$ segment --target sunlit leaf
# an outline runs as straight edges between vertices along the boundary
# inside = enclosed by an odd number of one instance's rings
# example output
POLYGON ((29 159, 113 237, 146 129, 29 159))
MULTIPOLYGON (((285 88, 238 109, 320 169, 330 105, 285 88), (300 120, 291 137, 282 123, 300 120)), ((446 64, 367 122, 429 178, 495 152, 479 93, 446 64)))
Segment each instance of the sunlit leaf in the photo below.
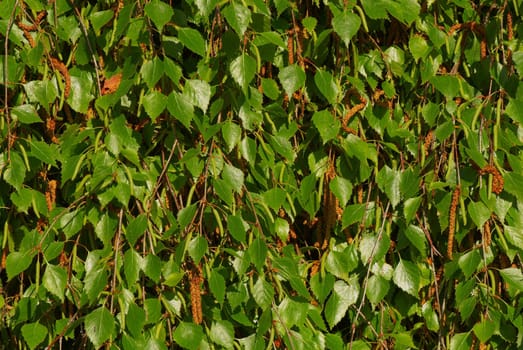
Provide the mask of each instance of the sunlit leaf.
POLYGON ((418 291, 420 287, 420 279, 421 277, 419 268, 411 262, 401 259, 394 271, 393 278, 394 283, 404 291, 413 296, 417 298, 418 296, 418 291))
POLYGON ((290 97, 293 93, 304 85, 306 77, 305 72, 298 65, 294 64, 295 65, 290 65, 284 68, 279 72, 278 77, 285 91, 290 97))
POLYGON ((159 30, 161 32, 163 28, 170 20, 174 13, 173 9, 166 3, 159 0, 153 0, 145 5, 144 10, 148 17, 150 17, 153 22, 159 30))
POLYGON ((30 349, 36 349, 38 345, 42 343, 48 334, 47 328, 39 322, 24 324, 21 328, 22 335, 25 340, 29 346, 30 349))
POLYGON ((244 91, 246 91, 249 83, 251 82, 255 75, 256 71, 256 60, 248 55, 242 54, 232 61, 230 65, 230 71, 233 78, 244 91))
POLYGON ((102 306, 88 314, 85 318, 84 325, 85 323, 85 330, 88 337, 95 347, 98 348, 105 343, 109 339, 114 336, 115 330, 115 321, 110 311, 106 308, 102 306))
POLYGON ((357 32, 361 24, 361 20, 359 16, 351 12, 345 11, 335 16, 332 21, 332 25, 335 32, 339 35, 346 46, 348 46, 352 38, 357 32))
POLYGON ((178 38, 188 49, 201 56, 204 57, 206 52, 206 45, 205 41, 201 35, 199 31, 191 28, 178 28, 178 38))
POLYGON ((349 284, 341 280, 335 282, 331 296, 329 298, 325 307, 325 316, 330 328, 332 328, 338 324, 345 315, 349 306, 355 303, 358 299, 360 289, 358 283, 354 281, 349 284))
POLYGON ((173 338, 176 343, 180 346, 186 349, 193 349, 195 350, 199 348, 204 335, 202 328, 198 325, 192 323, 182 322, 174 329, 173 338))
POLYGON ((51 293, 56 296, 62 301, 64 300, 64 293, 66 289, 67 281, 67 274, 66 270, 61 267, 54 265, 47 265, 46 269, 43 276, 42 281, 45 288, 51 293))

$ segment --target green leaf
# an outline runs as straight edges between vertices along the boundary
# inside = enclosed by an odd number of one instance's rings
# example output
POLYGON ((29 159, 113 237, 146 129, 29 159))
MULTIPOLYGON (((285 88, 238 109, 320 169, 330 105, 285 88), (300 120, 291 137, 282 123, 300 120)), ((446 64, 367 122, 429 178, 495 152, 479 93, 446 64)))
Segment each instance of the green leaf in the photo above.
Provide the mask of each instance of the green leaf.
POLYGON ((168 22, 169 22, 174 13, 173 9, 168 4, 163 2, 159 0, 153 0, 145 5, 144 10, 146 14, 153 22, 156 26, 161 33, 163 28, 168 22))
POLYGON ((67 283, 67 273, 65 269, 59 266, 49 264, 47 266, 42 279, 44 287, 52 294, 56 296, 63 302, 64 300, 64 293, 66 289, 67 283))
POLYGON ((125 319, 127 328, 134 337, 139 337, 141 334, 146 321, 146 316, 145 311, 134 303, 130 303, 127 314, 125 319))
POLYGON ((256 238, 251 244, 248 250, 249 255, 251 259, 251 261, 256 267, 259 272, 261 272, 264 265, 265 265, 265 261, 268 251, 266 243, 260 238, 256 238))
POLYGON ((222 135, 227 147, 227 152, 229 153, 237 146, 241 139, 241 127, 235 123, 231 121, 227 121, 222 124, 221 131, 222 135))
POLYGON ((281 69, 278 75, 279 80, 288 96, 290 96, 297 90, 304 86, 306 78, 306 74, 302 68, 295 64, 293 64, 281 69))
POLYGON ((207 251, 208 247, 208 244, 206 239, 202 236, 196 236, 189 242, 188 247, 188 251, 190 256, 193 260, 195 264, 198 264, 207 251))
POLYGON ((412 244, 421 254, 421 256, 426 257, 427 255, 427 241, 425 235, 423 231, 420 227, 413 225, 409 225, 405 231, 405 235, 412 244))
POLYGON ((163 112, 167 104, 167 97, 160 92, 153 90, 148 93, 148 94, 144 96, 143 101, 143 105, 146 112, 153 122, 154 122, 159 115, 163 112))
POLYGON ((210 338, 215 344, 220 345, 228 349, 232 349, 234 344, 234 329, 233 325, 229 322, 225 320, 218 320, 213 322, 210 332, 210 338))
POLYGON ((223 15, 229 24, 240 38, 243 36, 248 26, 251 21, 251 12, 248 8, 244 6, 239 2, 233 1, 230 5, 226 6, 222 11, 223 15))
POLYGON ((238 214, 234 215, 229 214, 227 222, 228 224, 228 230, 232 237, 239 242, 244 243, 246 239, 246 226, 243 220, 239 214, 237 213, 238 214))
POLYGON ((372 19, 388 19, 388 14, 386 10, 387 0, 361 0, 365 14, 372 19))
POLYGON ((325 307, 325 318, 331 329, 339 323, 345 315, 349 306, 357 302, 360 290, 360 288, 357 280, 351 280, 349 285, 345 281, 339 280, 336 281, 331 295, 329 298, 325 307))
POLYGON ((64 250, 64 242, 51 242, 45 249, 44 254, 45 260, 50 261, 54 259, 60 255, 64 250))
POLYGON ((127 226, 125 231, 125 235, 131 246, 135 246, 134 245, 138 239, 138 238, 142 236, 147 228, 147 216, 145 213, 139 215, 131 220, 127 226))
POLYGON ((287 137, 280 135, 272 136, 274 135, 269 135, 268 138, 270 144, 275 151, 282 156, 288 161, 292 161, 297 157, 292 144, 287 137))
POLYGON ((271 283, 267 282, 263 277, 259 277, 253 287, 251 293, 255 301, 263 310, 267 309, 271 306, 274 299, 275 292, 273 287, 272 287, 271 283))
POLYGON ((523 100, 509 98, 509 101, 507 107, 506 105, 505 113, 513 120, 521 125, 523 125, 523 100))
POLYGON ((439 75, 431 78, 430 81, 438 91, 440 91, 448 100, 458 96, 459 95, 460 87, 459 79, 454 75, 439 75))
POLYGON ((331 251, 329 253, 325 262, 325 269, 337 277, 344 279, 348 278, 348 274, 358 266, 359 262, 357 251, 354 245, 350 245, 343 248, 341 246, 337 246, 331 251))
POLYGON ((421 274, 419 268, 414 264, 408 261, 404 260, 400 260, 394 271, 393 278, 394 283, 404 291, 413 296, 418 298, 418 291, 420 287, 421 274))
POLYGON ((205 114, 208 108, 211 96, 211 89, 210 85, 206 82, 201 80, 187 80, 185 85, 184 94, 192 105, 199 107, 205 114))
POLYGON ((352 191, 353 187, 351 181, 340 176, 336 176, 335 178, 330 181, 329 185, 330 189, 335 195, 339 201, 341 207, 345 207, 347 203, 350 199, 352 195, 352 191))
POLYGON ((276 32, 272 31, 267 31, 269 32, 264 32, 258 33, 258 37, 256 39, 256 45, 261 46, 266 44, 269 43, 273 44, 282 48, 286 48, 286 44, 282 38, 281 35, 276 32))
POLYGON ((93 84, 92 80, 87 78, 84 74, 78 74, 74 71, 72 71, 70 77, 70 81, 71 85, 70 94, 67 100, 72 109, 77 112, 85 114, 88 110, 91 102, 95 97, 91 92, 93 84))
POLYGON ((18 212, 22 212, 28 214, 28 209, 32 206, 33 202, 33 190, 26 188, 22 188, 18 191, 12 193, 10 197, 18 212))
POLYGON ((114 216, 107 213, 104 213, 98 220, 95 225, 95 232, 98 238, 103 242, 104 246, 113 246, 111 241, 114 236, 118 224, 118 220, 114 216))
POLYGON ((332 75, 329 71, 318 70, 315 75, 314 78, 315 83, 321 93, 327 100, 330 104, 334 104, 337 102, 337 98, 339 93, 339 89, 332 75))
POLYGON ((389 289, 390 283, 389 281, 382 277, 377 275, 373 275, 369 278, 366 293, 366 295, 370 302, 374 305, 378 304, 387 294, 389 289))
POLYGON ((104 11, 99 11, 92 13, 89 17, 91 23, 93 27, 96 32, 99 32, 101 28, 109 22, 114 16, 114 11, 112 10, 106 10, 104 11))
POLYGON ((391 169, 387 165, 379 171, 377 178, 378 187, 385 193, 391 202, 393 208, 399 204, 401 197, 400 189, 401 175, 399 171, 391 169))
POLYGON ((226 183, 232 188, 233 188, 236 193, 240 193, 243 187, 244 183, 244 173, 239 169, 227 163, 224 166, 221 176, 226 183))
POLYGON ((420 59, 425 59, 430 52, 431 50, 426 40, 420 35, 413 35, 409 40, 409 49, 415 60, 417 61, 420 59))
POLYGON ((403 210, 406 223, 410 223, 410 222, 416 215, 416 213, 420 205, 422 200, 421 196, 417 197, 415 197, 406 199, 403 204, 404 206, 403 210))
POLYGON ((171 115, 176 119, 182 123, 187 129, 190 129, 191 123, 194 117, 194 110, 193 106, 187 97, 178 93, 173 91, 168 97, 167 102, 167 108, 171 115))
POLYGON ((146 276, 148 277, 156 283, 159 283, 160 280, 163 263, 159 257, 156 255, 150 254, 145 257, 144 261, 143 270, 146 276))
POLYGON ((204 335, 202 328, 198 325, 191 323, 181 322, 175 329, 173 334, 173 338, 176 343, 182 347, 186 349, 196 350, 200 348, 200 343, 203 339, 204 335))
POLYGON ((195 216, 197 208, 196 204, 191 204, 181 209, 178 213, 177 218, 179 225, 183 228, 187 227, 191 223, 195 216))
POLYGON ((248 55, 243 53, 232 61, 229 68, 231 74, 233 78, 243 90, 245 92, 247 91, 249 83, 251 82, 255 75, 256 71, 256 60, 248 55))
POLYGON ((394 17, 406 24, 409 25, 413 22, 418 18, 421 7, 417 0, 386 0, 386 8, 389 13, 394 17))
POLYGON ((150 89, 153 89, 164 73, 164 63, 157 56, 153 59, 145 62, 142 66, 140 70, 140 74, 142 78, 150 89))
POLYGON ((361 222, 365 213, 366 209, 366 205, 364 204, 352 204, 345 207, 342 217, 342 228, 345 228, 355 223, 357 223, 361 222))
POLYGON ((458 264, 463 272, 467 279, 471 277, 473 273, 477 270, 481 263, 482 259, 481 255, 477 248, 473 250, 468 252, 459 257, 458 264))
POLYGON ((515 196, 519 200, 517 201, 523 202, 523 188, 521 185, 523 182, 523 175, 515 172, 510 172, 505 174, 504 179, 504 190, 509 193, 515 196))
POLYGON ((296 325, 300 326, 304 323, 307 316, 308 304, 292 299, 286 296, 278 306, 278 312, 281 318, 281 321, 285 327, 289 328, 289 329, 296 325))
POLYGON ((519 268, 506 268, 499 270, 500 274, 505 282, 506 283, 508 284, 510 288, 512 288, 517 291, 523 291, 523 274, 519 268))
POLYGON ((275 219, 274 224, 274 228, 275 232, 278 237, 282 242, 286 242, 288 238, 289 234, 290 228, 288 221, 279 217, 275 219))
POLYGON ((334 30, 340 37, 348 48, 349 43, 352 38, 357 32, 361 24, 361 20, 359 16, 351 12, 345 12, 347 11, 336 14, 332 20, 332 25, 334 30))
POLYGON ((50 104, 58 97, 58 92, 55 83, 49 80, 43 80, 39 81, 32 81, 25 84, 24 87, 30 102, 38 103, 48 110, 50 104))
POLYGON ((130 248, 125 253, 123 259, 123 265, 124 273, 128 288, 131 286, 138 281, 140 271, 143 265, 143 259, 134 249, 130 248))
POLYGON ((47 328, 38 322, 33 323, 28 323, 23 325, 21 329, 22 336, 31 350, 36 348, 46 337, 48 333, 47 328))
POLYGON ((422 313, 426 323, 428 329, 434 332, 436 332, 440 329, 439 321, 437 313, 433 310, 431 303, 432 302, 427 302, 423 304, 422 309, 422 313))
POLYGON ((216 297, 217 302, 221 305, 223 304, 225 297, 226 286, 224 277, 215 269, 212 269, 208 281, 210 290, 215 297, 216 297))
POLYGON ((14 120, 18 120, 20 123, 25 124, 40 123, 42 121, 35 109, 33 105, 29 104, 24 104, 13 107, 11 111, 14 120))
POLYGON ((95 347, 98 348, 104 344, 108 340, 114 336, 115 332, 115 322, 111 312, 103 306, 88 314, 85 318, 85 331, 88 337, 95 347))
POLYGON ((273 100, 275 100, 279 97, 280 93, 280 91, 278 85, 275 80, 268 78, 262 78, 261 81, 261 86, 264 94, 268 97, 273 100))
POLYGON ((6 266, 8 281, 17 276, 22 272, 24 272, 31 265, 33 257, 29 251, 24 252, 11 252, 7 257, 6 262, 6 266))
POLYGON ((484 223, 489 219, 491 215, 491 211, 481 202, 470 202, 468 206, 468 212, 477 228, 483 228, 484 223))
POLYGON ((178 37, 185 47, 202 57, 205 57, 206 53, 206 45, 205 41, 199 31, 191 28, 178 28, 178 37))
POLYGON ((59 220, 60 227, 63 231, 66 237, 70 238, 77 234, 82 228, 84 224, 84 212, 81 210, 75 210, 77 211, 70 212, 63 215, 59 220))
POLYGON ((45 163, 56 167, 56 157, 58 153, 57 150, 57 145, 53 144, 51 145, 46 143, 42 141, 30 141, 31 149, 31 155, 45 163))
POLYGON ((94 304, 101 292, 103 291, 107 284, 108 278, 108 273, 101 267, 97 266, 87 272, 84 281, 84 289, 88 299, 91 304, 94 304))
POLYGON ((479 322, 474 325, 473 330, 480 342, 484 344, 488 342, 488 341, 492 336, 495 332, 499 332, 499 326, 492 320, 487 319, 483 319, 483 320, 479 322))
POLYGON ((316 128, 319 132, 324 144, 329 141, 336 138, 338 134, 340 127, 340 121, 327 110, 322 110, 313 114, 312 121, 316 128))
POLYGON ((472 338, 470 332, 466 333, 457 333, 453 335, 450 341, 450 345, 449 350, 467 350, 471 348, 472 342, 472 338))
POLYGON ((323 274, 317 273, 311 277, 310 282, 310 286, 311 290, 314 294, 320 304, 323 304, 326 299, 329 295, 334 287, 335 279, 333 275, 329 273, 324 274, 324 276, 320 276, 323 274))
POLYGON ((385 255, 389 249, 390 245, 390 238, 386 235, 382 235, 378 240, 378 235, 370 234, 364 234, 360 242, 359 249, 362 262, 367 265, 372 261, 376 262, 381 260, 385 255))

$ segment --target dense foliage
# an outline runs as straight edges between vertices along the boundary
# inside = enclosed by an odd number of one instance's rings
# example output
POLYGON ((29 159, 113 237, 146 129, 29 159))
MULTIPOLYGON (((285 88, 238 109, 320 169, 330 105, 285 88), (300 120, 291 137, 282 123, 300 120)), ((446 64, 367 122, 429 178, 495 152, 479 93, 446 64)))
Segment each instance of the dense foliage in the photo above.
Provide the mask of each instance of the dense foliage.
POLYGON ((1 71, 0 180, 1 263, 0 268, 0 347, 8 348, 215 349, 222 348, 279 349, 432 349, 520 349, 523 345, 523 88, 522 1, 308 0, 232 0, 136 1, 0 0, 1 71))

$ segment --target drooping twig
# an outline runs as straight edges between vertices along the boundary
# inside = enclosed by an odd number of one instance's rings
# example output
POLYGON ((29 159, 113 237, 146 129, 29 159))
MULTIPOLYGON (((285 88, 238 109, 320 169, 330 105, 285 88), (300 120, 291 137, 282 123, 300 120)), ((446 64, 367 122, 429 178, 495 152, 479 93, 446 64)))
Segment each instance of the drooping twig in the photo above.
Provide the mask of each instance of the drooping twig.
POLYGON ((4 46, 4 60, 3 64, 4 76, 3 82, 4 86, 4 112, 6 117, 7 127, 7 153, 8 161, 10 164, 11 137, 12 139, 11 128, 11 120, 9 110, 8 93, 8 57, 9 39, 10 33, 14 23, 15 12, 20 1, 16 0, 11 14, 9 18, 7 27, 6 32, 4 46))

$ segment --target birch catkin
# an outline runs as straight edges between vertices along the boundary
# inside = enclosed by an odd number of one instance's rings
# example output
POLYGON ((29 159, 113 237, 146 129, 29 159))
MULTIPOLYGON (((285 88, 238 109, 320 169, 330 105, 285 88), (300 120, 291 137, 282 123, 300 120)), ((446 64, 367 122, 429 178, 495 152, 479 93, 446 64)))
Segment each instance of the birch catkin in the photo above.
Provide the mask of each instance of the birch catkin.
POLYGON ((455 233, 456 225, 456 214, 457 206, 459 201, 460 193, 460 186, 458 185, 455 189, 452 196, 452 200, 450 205, 449 218, 449 229, 448 234, 447 253, 447 257, 452 260, 453 254, 453 249, 455 233))

